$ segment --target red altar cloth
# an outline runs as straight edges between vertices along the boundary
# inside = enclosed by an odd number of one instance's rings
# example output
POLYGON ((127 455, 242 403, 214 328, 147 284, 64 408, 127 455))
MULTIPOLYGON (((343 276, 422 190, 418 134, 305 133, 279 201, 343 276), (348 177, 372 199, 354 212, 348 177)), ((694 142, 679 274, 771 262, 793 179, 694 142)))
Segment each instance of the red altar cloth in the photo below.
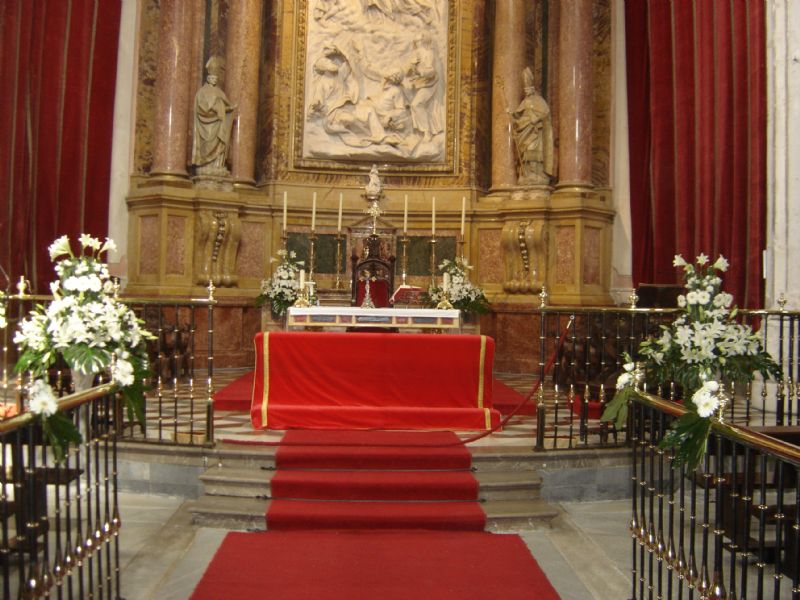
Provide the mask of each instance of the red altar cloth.
POLYGON ((486 336, 413 334, 302 332, 257 333, 255 338, 256 366, 250 419, 255 428, 285 429, 298 428, 321 429, 428 429, 483 430, 498 424, 500 416, 491 404, 494 340, 486 336))

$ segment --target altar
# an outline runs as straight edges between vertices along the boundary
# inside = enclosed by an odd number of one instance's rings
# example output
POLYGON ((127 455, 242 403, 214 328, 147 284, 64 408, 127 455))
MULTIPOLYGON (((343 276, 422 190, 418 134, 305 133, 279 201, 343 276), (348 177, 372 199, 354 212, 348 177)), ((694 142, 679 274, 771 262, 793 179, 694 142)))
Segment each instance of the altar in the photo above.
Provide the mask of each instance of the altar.
POLYGON ((328 306, 294 307, 287 308, 286 329, 303 328, 327 329, 334 328, 379 328, 405 330, 444 330, 454 333, 461 332, 461 312, 455 308, 447 310, 423 308, 367 308, 344 306, 328 306))
POLYGON ((373 333, 310 332, 262 332, 255 336, 256 365, 251 404, 251 422, 255 428, 284 429, 300 428, 319 429, 408 429, 487 430, 499 424, 500 414, 492 406, 492 380, 494 345, 492 338, 476 335, 445 335, 373 333))

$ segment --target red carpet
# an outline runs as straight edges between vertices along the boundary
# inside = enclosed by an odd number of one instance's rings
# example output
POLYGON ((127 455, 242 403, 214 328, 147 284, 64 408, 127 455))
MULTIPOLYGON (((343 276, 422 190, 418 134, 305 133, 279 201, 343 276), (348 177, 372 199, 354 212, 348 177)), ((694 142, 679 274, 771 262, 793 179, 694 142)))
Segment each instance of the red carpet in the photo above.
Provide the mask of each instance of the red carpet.
POLYGON ((218 600, 222 598, 288 600, 555 600, 559 597, 519 536, 471 532, 388 531, 384 532, 308 532, 229 533, 218 550, 190 600, 218 600))
MULTIPOLYGON (((243 375, 214 394, 214 410, 226 411, 249 412, 251 407, 254 371, 243 375)), ((493 394, 492 405, 502 414, 509 414, 525 397, 499 380, 493 379, 493 394)), ((535 402, 530 401, 516 414, 535 415, 535 402)))
POLYGON ((271 499, 266 516, 268 530, 339 529, 423 529, 481 531, 485 525, 485 515, 478 502, 478 483, 470 471, 471 455, 453 432, 341 431, 292 430, 286 433, 276 452, 276 471, 271 480, 271 499))

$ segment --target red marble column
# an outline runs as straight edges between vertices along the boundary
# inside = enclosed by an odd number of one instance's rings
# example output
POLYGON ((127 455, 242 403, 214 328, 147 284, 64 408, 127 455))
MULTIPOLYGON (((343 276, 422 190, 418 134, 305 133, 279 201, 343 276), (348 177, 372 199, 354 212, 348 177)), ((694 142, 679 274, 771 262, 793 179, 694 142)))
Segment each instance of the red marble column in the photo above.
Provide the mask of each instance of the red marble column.
POLYGON ((158 61, 156 72, 153 156, 152 175, 169 175, 181 177, 187 177, 187 161, 188 125, 192 104, 190 84, 190 69, 186 68, 192 59, 192 32, 194 3, 183 0, 161 0, 158 61))
POLYGON ((515 187, 517 181, 516 150, 511 133, 511 122, 509 112, 516 108, 523 95, 522 72, 525 66, 525 0, 497 0, 495 11, 495 26, 492 91, 492 155, 491 186, 493 190, 515 187))
POLYGON ((592 0, 561 0, 560 11, 558 72, 559 106, 558 140, 559 145, 558 162, 559 182, 557 187, 592 187, 592 127, 593 105, 592 34, 592 0))
POLYGON ((261 28, 261 0, 231 0, 228 16, 228 29, 226 49, 226 74, 224 88, 231 102, 237 106, 237 116, 235 120, 231 137, 230 156, 232 168, 231 175, 236 183, 254 184, 254 176, 256 145, 256 123, 258 96, 258 87, 261 28))

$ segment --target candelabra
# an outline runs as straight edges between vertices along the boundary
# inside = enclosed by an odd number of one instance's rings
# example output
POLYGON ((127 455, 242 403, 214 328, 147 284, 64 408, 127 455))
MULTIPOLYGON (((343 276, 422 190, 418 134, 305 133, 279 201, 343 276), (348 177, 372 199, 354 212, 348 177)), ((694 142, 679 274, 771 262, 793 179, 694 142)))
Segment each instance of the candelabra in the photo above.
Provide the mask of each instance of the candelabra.
POLYGON ((334 284, 334 290, 340 290, 344 289, 343 283, 341 278, 342 272, 342 243, 345 237, 340 231, 335 235, 336 247, 336 276, 334 284))
POLYGON ((312 230, 309 236, 309 240, 310 244, 309 249, 309 270, 308 277, 310 281, 314 281, 315 263, 315 244, 317 236, 314 230, 312 230))
POLYGON ((410 239, 404 231, 403 235, 399 240, 401 244, 401 280, 403 286, 407 285, 408 257, 407 249, 410 239))
POLYGON ((435 249, 437 240, 433 233, 429 243, 431 248, 430 257, 430 265, 431 283, 431 287, 436 287, 436 253, 435 249))

